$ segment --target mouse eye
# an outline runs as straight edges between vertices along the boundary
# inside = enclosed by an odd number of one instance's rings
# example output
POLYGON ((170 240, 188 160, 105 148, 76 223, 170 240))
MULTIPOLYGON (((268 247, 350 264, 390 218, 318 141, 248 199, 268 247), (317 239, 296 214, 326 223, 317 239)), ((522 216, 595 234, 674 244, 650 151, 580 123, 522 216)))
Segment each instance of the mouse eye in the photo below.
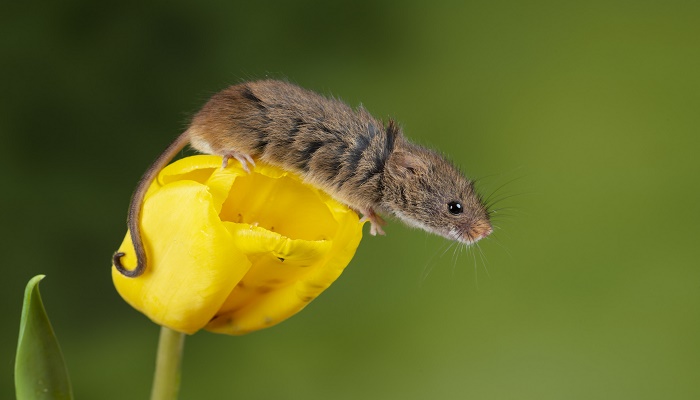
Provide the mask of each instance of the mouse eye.
POLYGON ((454 215, 457 215, 462 213, 463 212, 463 208, 460 202, 456 202, 454 201, 447 204, 449 212, 454 215))

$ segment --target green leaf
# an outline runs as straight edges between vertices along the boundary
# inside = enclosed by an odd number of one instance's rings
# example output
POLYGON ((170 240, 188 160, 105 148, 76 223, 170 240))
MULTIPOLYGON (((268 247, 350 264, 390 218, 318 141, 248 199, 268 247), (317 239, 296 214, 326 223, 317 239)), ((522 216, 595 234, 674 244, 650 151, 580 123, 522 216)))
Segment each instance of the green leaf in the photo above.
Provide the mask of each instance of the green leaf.
POLYGON ((37 284, 43 279, 45 275, 37 275, 29 281, 25 290, 23 307, 20 325, 19 338, 15 364, 15 379, 16 395, 18 400, 51 399, 72 399, 73 395, 67 371, 63 357, 52 327, 44 308, 37 284))

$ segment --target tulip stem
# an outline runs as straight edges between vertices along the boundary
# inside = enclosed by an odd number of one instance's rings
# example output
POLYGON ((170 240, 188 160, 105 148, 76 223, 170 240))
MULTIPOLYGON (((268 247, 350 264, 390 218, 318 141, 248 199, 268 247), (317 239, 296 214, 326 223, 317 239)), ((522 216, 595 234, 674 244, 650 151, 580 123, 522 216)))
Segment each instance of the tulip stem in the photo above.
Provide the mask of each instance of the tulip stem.
POLYGON ((156 366, 151 396, 151 400, 173 400, 177 399, 180 384, 181 366, 185 335, 163 326, 160 331, 159 341, 156 360, 156 366))

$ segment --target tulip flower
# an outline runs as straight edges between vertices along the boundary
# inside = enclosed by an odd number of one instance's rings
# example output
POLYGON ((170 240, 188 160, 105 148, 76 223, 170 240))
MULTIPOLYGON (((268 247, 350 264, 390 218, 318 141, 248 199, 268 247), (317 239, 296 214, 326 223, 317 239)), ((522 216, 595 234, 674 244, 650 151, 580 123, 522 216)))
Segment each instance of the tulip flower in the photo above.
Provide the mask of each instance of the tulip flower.
MULTIPOLYGON (((135 278, 125 277, 112 267, 112 278, 117 291, 128 303, 158 324, 189 335, 201 329, 224 334, 239 335, 274 325, 299 312, 338 278, 352 258, 362 237, 362 226, 357 213, 315 188, 303 183, 298 176, 258 162, 249 174, 236 162, 230 162, 226 168, 221 168, 221 157, 200 155, 184 158, 164 168, 147 192, 141 215, 142 236, 148 256, 148 264, 144 274, 135 278)), ((128 231, 119 251, 127 254, 121 259, 128 270, 137 262, 128 231)))

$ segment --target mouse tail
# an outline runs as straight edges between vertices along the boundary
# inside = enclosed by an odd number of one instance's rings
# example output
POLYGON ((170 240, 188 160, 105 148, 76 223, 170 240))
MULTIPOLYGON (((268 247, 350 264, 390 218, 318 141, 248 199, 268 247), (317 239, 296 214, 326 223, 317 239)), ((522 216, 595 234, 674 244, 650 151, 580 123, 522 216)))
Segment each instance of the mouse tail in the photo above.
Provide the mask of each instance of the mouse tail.
POLYGON ((118 272, 127 277, 137 277, 143 274, 146 268, 147 260, 145 249, 142 238, 140 226, 140 219, 143 202, 146 192, 158 174, 175 156, 179 152, 186 146, 189 141, 189 132, 187 129, 173 142, 166 149, 153 163, 147 170, 139 181, 136 189, 132 195, 128 213, 127 223, 137 260, 136 268, 130 269, 125 268, 120 259, 126 254, 123 252, 117 252, 113 255, 112 262, 118 272))

